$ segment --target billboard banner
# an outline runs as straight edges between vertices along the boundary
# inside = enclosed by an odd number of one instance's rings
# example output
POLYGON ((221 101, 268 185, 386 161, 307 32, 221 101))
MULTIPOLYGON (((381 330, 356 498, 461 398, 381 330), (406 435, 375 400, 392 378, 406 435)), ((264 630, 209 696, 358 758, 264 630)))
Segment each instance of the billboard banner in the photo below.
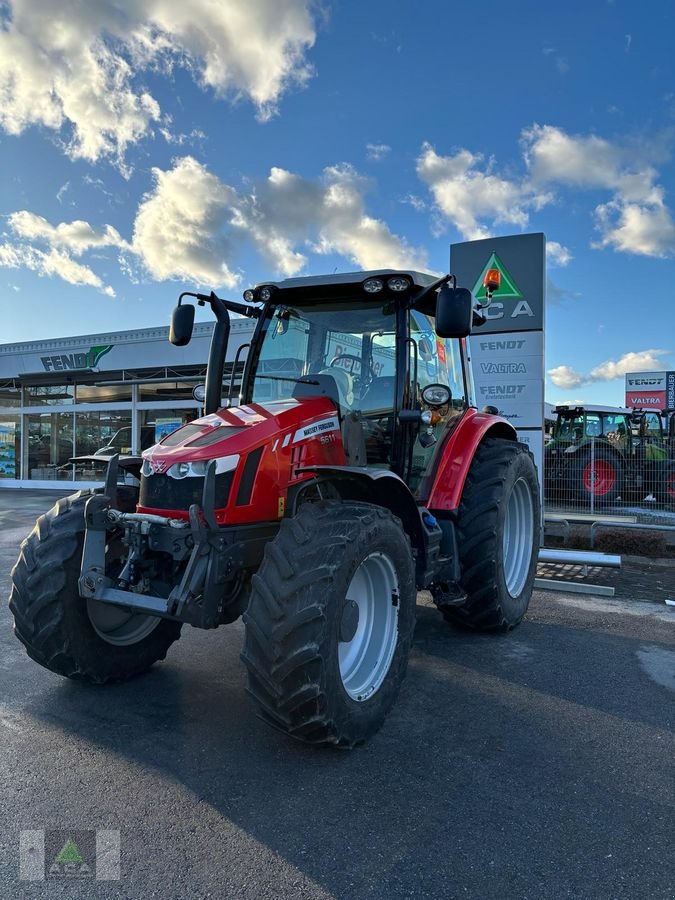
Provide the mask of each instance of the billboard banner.
POLYGON ((643 392, 666 391, 667 374, 664 370, 660 372, 651 372, 629 373, 625 375, 626 385, 626 393, 631 392, 643 392))
POLYGON ((675 372, 671 371, 667 373, 666 390, 666 405, 668 409, 675 410, 675 372))
POLYGON ((482 311, 487 320, 485 324, 475 328, 467 342, 475 391, 474 401, 479 409, 488 406, 494 407, 517 428, 519 440, 528 444, 535 458, 541 485, 543 481, 544 342, 543 334, 545 315, 545 235, 537 233, 459 243, 451 245, 450 270, 456 277, 458 286, 469 288, 479 303, 488 302, 482 311), (492 287, 492 297, 487 296, 492 287))
POLYGON ((666 408, 666 391, 631 391, 626 393, 626 407, 631 408, 648 408, 658 410, 662 410, 666 408))
POLYGON ((668 371, 652 372, 627 373, 625 377, 625 404, 628 407, 649 408, 662 410, 675 408, 675 372, 668 371))

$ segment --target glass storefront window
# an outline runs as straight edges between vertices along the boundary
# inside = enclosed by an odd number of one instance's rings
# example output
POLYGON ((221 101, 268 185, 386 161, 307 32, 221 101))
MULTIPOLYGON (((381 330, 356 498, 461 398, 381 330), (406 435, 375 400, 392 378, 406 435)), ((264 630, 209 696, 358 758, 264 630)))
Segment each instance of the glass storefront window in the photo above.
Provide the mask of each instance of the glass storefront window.
POLYGON ((173 410, 169 409, 153 410, 146 410, 140 413, 141 450, 146 449, 156 443, 168 434, 185 424, 191 421, 199 415, 199 410, 195 409, 183 409, 173 410))
POLYGON ((5 479, 18 479, 20 475, 20 439, 21 417, 4 415, 0 413, 0 483, 5 479))
POLYGON ((27 405, 35 406, 42 405, 61 405, 72 404, 74 401, 74 387, 71 383, 67 385, 31 385, 26 388, 26 401, 27 405))
POLYGON ((19 387, 15 386, 11 383, 0 384, 0 408, 15 408, 21 406, 21 391, 19 387))
POLYGON ((139 386, 139 400, 144 401, 161 401, 192 400, 193 396, 192 391, 198 380, 187 382, 155 382, 141 383, 139 386))
POLYGON ((132 443, 131 412, 101 412, 75 413, 75 456, 101 456, 100 461, 90 460, 76 463, 74 469, 74 479, 78 481, 98 481, 104 479, 108 456, 116 454, 129 455, 132 451, 132 443))
POLYGON ((23 476, 35 480, 71 480, 73 467, 66 462, 73 456, 73 413, 42 413, 25 416, 27 427, 27 468, 23 476))
POLYGON ((104 403, 109 405, 124 402, 130 402, 132 399, 132 388, 131 384, 110 384, 101 383, 89 385, 78 384, 76 390, 76 401, 78 404, 85 403, 104 403))

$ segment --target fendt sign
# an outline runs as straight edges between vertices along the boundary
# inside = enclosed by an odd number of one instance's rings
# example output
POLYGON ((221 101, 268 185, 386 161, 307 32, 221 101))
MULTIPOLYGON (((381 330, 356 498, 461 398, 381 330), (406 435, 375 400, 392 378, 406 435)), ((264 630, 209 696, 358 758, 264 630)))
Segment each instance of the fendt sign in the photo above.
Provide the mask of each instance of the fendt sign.
POLYGON ((625 406, 631 408, 635 407, 660 411, 675 408, 675 372, 660 371, 662 372, 651 372, 629 373, 625 376, 625 406))
POLYGON ((44 370, 48 372, 60 371, 94 369, 97 367, 99 360, 113 349, 113 345, 93 346, 89 351, 84 353, 78 352, 45 356, 40 357, 44 370))
POLYGON ((478 407, 492 406, 515 426, 520 440, 528 444, 534 455, 542 484, 544 377, 544 344, 545 236, 537 233, 453 244, 451 248, 451 270, 460 286, 471 288, 476 301, 488 304, 481 310, 487 321, 481 326, 475 327, 468 341, 475 392, 475 401, 478 407))

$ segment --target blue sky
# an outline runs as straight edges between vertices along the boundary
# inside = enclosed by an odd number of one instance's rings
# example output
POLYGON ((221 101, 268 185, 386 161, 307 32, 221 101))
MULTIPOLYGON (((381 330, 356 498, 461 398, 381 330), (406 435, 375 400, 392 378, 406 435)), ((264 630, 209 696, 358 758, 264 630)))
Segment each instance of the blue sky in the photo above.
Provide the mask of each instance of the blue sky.
POLYGON ((0 1, 0 341, 13 341, 165 324, 178 291, 199 284, 236 299, 249 284, 277 277, 385 266, 447 271, 449 244, 458 240, 543 230, 549 242, 546 396, 551 401, 623 402, 623 372, 675 368, 675 212, 675 82, 672 55, 675 9, 671 2, 604 0, 555 4, 536 2, 302 2, 298 0, 230 0, 226 3, 122 0, 81 5, 73 0, 0 1))

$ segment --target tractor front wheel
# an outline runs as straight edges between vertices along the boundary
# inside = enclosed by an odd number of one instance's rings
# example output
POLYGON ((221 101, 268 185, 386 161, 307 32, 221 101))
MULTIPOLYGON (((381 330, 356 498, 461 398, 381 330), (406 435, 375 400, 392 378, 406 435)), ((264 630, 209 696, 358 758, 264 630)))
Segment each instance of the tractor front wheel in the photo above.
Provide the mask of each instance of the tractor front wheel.
MULTIPOLYGON (((129 611, 80 597, 78 586, 85 528, 84 508, 92 492, 82 491, 58 501, 51 510, 39 518, 32 532, 23 542, 18 560, 11 573, 12 582, 9 605, 14 618, 14 631, 32 659, 58 674, 78 680, 99 683, 126 679, 147 669, 155 662, 164 658, 170 645, 180 636, 181 624, 129 611)), ((115 556, 114 540, 110 539, 109 554, 115 556)), ((111 567, 119 567, 119 559, 110 559, 111 567)))
POLYGON ((466 480, 458 514, 458 545, 461 570, 460 595, 449 599, 442 590, 432 588, 432 593, 444 617, 455 625, 477 631, 502 632, 511 630, 521 621, 528 607, 534 583, 540 539, 540 504, 537 474, 532 455, 526 445, 503 439, 491 438, 485 440, 477 449, 466 480))
POLYGON ((413 560, 410 543, 399 521, 388 510, 366 503, 319 502, 303 504, 294 518, 282 521, 277 537, 267 545, 260 571, 253 577, 251 599, 245 616, 246 634, 242 659, 248 670, 250 691, 264 720, 293 737, 314 745, 332 745, 350 749, 377 732, 394 702, 405 675, 414 627, 416 595, 413 560))

